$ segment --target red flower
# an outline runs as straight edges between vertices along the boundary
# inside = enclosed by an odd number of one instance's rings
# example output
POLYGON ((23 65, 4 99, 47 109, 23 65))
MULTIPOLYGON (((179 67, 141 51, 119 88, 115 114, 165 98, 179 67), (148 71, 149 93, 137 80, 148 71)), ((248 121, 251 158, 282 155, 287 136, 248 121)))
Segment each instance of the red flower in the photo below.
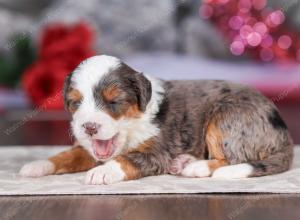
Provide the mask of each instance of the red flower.
POLYGON ((62 92, 64 79, 68 73, 69 73, 83 60, 95 54, 92 48, 91 50, 93 35, 88 26, 82 23, 80 23, 74 26, 68 27, 62 24, 51 25, 46 28, 42 35, 40 46, 38 51, 39 59, 24 72, 22 82, 23 87, 33 104, 44 109, 62 109, 63 105, 62 92))
POLYGON ((43 109, 59 109, 63 108, 62 90, 65 76, 70 72, 69 68, 61 62, 57 60, 53 60, 48 62, 40 61, 34 64, 25 71, 24 76, 22 80, 23 87, 29 97, 34 105, 39 107, 43 109))
POLYGON ((93 35, 91 31, 86 24, 80 23, 71 27, 67 27, 62 24, 57 24, 49 26, 46 28, 42 35, 40 46, 38 54, 39 54, 41 59, 46 60, 58 59, 62 59, 73 69, 84 59, 93 55, 94 51, 91 49, 92 45, 93 35))

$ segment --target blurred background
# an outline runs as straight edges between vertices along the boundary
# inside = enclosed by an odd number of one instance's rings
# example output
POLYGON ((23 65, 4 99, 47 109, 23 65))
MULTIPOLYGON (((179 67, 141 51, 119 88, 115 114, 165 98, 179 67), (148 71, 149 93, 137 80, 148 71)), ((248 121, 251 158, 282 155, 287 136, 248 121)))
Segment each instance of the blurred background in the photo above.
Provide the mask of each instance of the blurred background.
POLYGON ((164 79, 225 79, 247 84, 259 90, 273 101, 278 107, 289 128, 296 143, 300 143, 300 0, 294 0, 140 0, 0 0, 0 145, 64 145, 73 142, 68 121, 70 116, 64 111, 61 93, 64 77, 70 72, 83 60, 96 54, 107 54, 117 56, 139 71, 164 79))

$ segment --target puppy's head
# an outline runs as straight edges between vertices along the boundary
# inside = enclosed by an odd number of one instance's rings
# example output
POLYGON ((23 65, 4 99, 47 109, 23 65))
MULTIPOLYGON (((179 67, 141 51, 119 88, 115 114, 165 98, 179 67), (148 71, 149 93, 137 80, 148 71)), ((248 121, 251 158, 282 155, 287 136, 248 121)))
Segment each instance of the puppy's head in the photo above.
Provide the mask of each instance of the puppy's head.
POLYGON ((130 126, 131 122, 142 116, 151 97, 151 82, 141 73, 137 72, 116 58, 103 55, 90 58, 80 64, 65 80, 64 97, 66 109, 72 113, 72 120, 71 124, 74 135, 78 142, 90 152, 96 160, 105 161, 116 155, 122 151, 126 145, 126 142, 130 133, 130 126))

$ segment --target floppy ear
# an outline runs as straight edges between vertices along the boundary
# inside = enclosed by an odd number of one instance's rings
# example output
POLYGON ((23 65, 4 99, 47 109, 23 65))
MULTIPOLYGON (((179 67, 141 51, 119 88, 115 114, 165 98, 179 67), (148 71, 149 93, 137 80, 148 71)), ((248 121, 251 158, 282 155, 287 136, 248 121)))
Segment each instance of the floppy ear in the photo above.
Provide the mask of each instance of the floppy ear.
POLYGON ((152 89, 151 82, 145 77, 143 73, 135 73, 135 77, 137 89, 136 94, 137 92, 137 99, 139 108, 143 113, 146 109, 146 107, 151 98, 152 93, 152 89))

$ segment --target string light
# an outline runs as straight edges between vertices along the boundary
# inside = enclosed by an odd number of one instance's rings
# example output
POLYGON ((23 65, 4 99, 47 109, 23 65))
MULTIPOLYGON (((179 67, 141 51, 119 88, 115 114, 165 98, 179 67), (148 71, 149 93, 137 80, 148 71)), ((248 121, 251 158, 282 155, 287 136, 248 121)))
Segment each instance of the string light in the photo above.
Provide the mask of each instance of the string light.
POLYGON ((230 50, 233 55, 239 56, 247 52, 265 62, 285 60, 289 60, 300 61, 300 39, 293 36, 298 34, 292 31, 288 32, 285 26, 283 26, 286 19, 282 10, 278 10, 267 6, 267 0, 203 0, 199 12, 200 16, 205 19, 208 19, 215 23, 220 30, 226 35, 230 43, 230 50))

